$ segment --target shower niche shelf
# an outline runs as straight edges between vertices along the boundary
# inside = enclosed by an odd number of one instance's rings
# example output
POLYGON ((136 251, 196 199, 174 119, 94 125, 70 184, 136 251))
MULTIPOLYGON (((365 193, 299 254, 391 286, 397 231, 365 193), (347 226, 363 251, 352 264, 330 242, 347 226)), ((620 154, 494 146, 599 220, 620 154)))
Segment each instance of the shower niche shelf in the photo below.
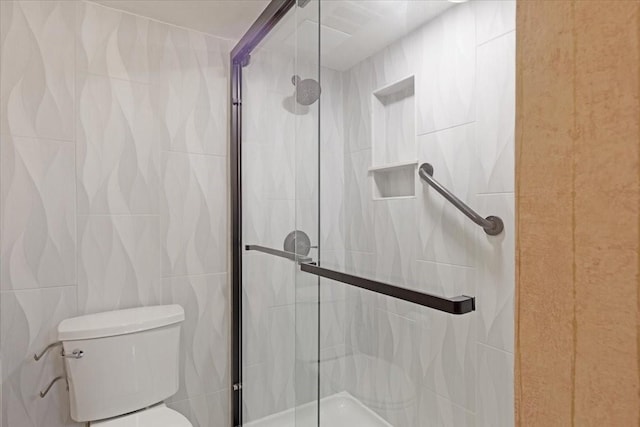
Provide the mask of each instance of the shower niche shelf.
POLYGON ((402 162, 369 168, 369 172, 372 176, 373 184, 373 196, 374 200, 378 200, 394 198, 408 198, 415 197, 415 184, 416 168, 418 164, 417 160, 409 162, 402 162))
POLYGON ((413 74, 380 88, 372 92, 372 162, 373 166, 369 168, 373 183, 373 199, 378 200, 382 199, 415 197, 415 178, 417 163, 416 157, 415 100, 415 80, 413 74))
POLYGON ((409 161, 415 158, 416 148, 415 141, 416 137, 415 120, 415 85, 414 76, 410 76, 375 90, 372 94, 372 135, 373 165, 381 166, 409 161))

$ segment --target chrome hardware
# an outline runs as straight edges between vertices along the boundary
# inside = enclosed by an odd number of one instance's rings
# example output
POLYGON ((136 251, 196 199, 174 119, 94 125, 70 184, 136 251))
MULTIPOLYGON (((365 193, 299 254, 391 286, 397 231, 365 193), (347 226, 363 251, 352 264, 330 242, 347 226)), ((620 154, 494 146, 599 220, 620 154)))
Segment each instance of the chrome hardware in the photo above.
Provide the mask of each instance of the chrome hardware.
POLYGON ((66 355, 63 350, 62 357, 67 358, 76 359, 80 359, 84 356, 84 352, 83 351, 78 349, 74 349, 71 354, 68 355, 66 355))
POLYGON ((300 230, 294 230, 287 235, 284 241, 283 247, 284 251, 291 253, 297 254, 299 256, 301 255, 306 257, 309 253, 312 246, 311 245, 309 236, 304 232, 300 230))
POLYGON ((51 381, 45 389, 39 392, 39 394, 40 398, 44 398, 49 392, 55 383, 64 378, 63 376, 57 376, 51 381))
POLYGON ((37 353, 33 356, 35 361, 39 361, 49 350, 57 346, 63 345, 62 344, 62 342, 55 342, 46 346, 41 352, 37 353))
POLYGON ((242 389, 242 384, 240 383, 236 383, 238 384, 233 384, 233 391, 238 391, 242 389))
POLYGON ((432 165, 428 163, 424 163, 420 167, 418 172, 421 179, 433 188, 465 215, 475 223, 483 228, 486 234, 493 236, 501 234, 504 229, 503 221, 498 216, 489 216, 484 218, 463 202, 452 193, 433 178, 434 169, 432 165))

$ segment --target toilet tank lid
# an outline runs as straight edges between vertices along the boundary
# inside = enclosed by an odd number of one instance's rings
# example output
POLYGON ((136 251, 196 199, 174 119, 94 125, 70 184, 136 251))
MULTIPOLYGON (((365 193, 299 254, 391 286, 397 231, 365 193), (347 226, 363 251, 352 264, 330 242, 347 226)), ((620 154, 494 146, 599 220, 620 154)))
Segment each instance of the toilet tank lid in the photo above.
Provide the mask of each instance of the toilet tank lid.
POLYGON ((184 309, 179 305, 163 305, 161 306, 150 306, 98 313, 66 319, 61 322, 58 327, 58 341, 66 341, 99 338, 133 333, 162 327, 184 321, 184 309))

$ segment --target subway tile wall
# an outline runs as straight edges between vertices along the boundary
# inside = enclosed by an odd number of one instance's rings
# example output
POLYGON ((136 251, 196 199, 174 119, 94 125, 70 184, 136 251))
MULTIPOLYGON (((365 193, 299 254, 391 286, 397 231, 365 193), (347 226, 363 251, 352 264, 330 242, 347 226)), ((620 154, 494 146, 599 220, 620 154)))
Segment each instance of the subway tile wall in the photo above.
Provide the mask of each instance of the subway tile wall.
POLYGON ((142 305, 176 303, 185 307, 186 319, 183 326, 180 390, 168 403, 189 417, 195 427, 229 426, 229 289, 227 273, 227 67, 230 42, 83 1, 0 1, 0 146, 1 175, 0 356, 2 371, 2 427, 49 427, 78 425, 69 418, 68 395, 62 382, 43 400, 36 393, 64 369, 55 351, 39 362, 33 361, 32 354, 56 339, 56 325, 65 317, 142 305))

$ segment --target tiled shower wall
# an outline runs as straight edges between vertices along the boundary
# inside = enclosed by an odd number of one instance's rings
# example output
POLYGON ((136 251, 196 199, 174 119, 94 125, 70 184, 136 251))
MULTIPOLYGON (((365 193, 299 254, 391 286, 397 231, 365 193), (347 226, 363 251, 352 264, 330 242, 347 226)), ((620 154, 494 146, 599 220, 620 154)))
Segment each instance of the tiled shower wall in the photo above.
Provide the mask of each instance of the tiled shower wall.
POLYGON ((347 268, 388 282, 444 296, 475 295, 477 311, 460 317, 446 314, 362 291, 348 291, 346 317, 346 355, 342 360, 346 389, 396 426, 450 425, 513 426, 514 235, 515 13, 515 2, 478 0, 453 7, 440 16, 344 73, 345 197, 345 260, 347 268), (377 156, 372 151, 372 92, 412 75, 415 80, 415 135, 397 135, 415 141, 413 157, 404 160, 432 163, 437 180, 481 214, 501 216, 505 224, 505 233, 492 238, 416 177, 414 197, 373 200, 370 167, 377 156))
POLYGON ((187 415, 195 426, 228 426, 228 373, 229 287, 227 281, 227 62, 229 42, 81 1, 4 1, 0 2, 0 111, 2 232, 1 297, 2 427, 49 427, 77 425, 69 419, 68 398, 63 382, 56 384, 43 400, 36 394, 64 369, 56 351, 36 363, 31 355, 55 340, 58 321, 71 316, 142 305, 178 303, 186 309, 182 338, 181 385, 169 404, 187 415))
POLYGON ((349 270, 397 284, 445 296, 476 295, 477 312, 458 317, 402 303, 322 279, 319 342, 316 336, 316 316, 307 316, 316 298, 314 280, 298 272, 292 262, 260 253, 245 252, 243 259, 244 312, 243 389, 245 422, 275 413, 312 399, 317 389, 307 374, 320 344, 320 389, 322 396, 346 390, 396 426, 449 425, 509 426, 513 424, 513 328, 514 260, 513 172, 515 73, 515 2, 481 0, 457 6, 345 72, 321 68, 320 77, 322 88, 320 138, 320 219, 315 215, 317 146, 310 135, 316 110, 293 109, 291 75, 297 70, 294 56, 255 51, 244 73, 243 114, 243 242, 281 248, 285 234, 298 227, 321 244, 320 260, 325 265, 349 270), (414 160, 433 163, 436 178, 482 214, 502 216, 506 231, 498 237, 489 237, 415 177, 416 197, 373 201, 372 162, 372 92, 409 76, 414 75, 416 112, 414 160), (307 301, 304 288, 313 292, 307 301), (315 234, 320 220, 320 240, 315 234))

